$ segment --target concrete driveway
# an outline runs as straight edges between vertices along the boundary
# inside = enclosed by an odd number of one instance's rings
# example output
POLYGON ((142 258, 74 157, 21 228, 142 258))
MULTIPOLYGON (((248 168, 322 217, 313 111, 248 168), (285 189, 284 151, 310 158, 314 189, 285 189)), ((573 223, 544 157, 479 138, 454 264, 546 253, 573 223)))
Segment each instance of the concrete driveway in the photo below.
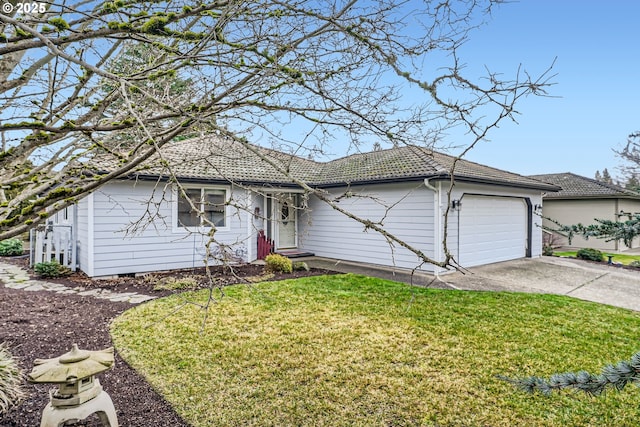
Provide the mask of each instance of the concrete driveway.
POLYGON ((572 259, 548 257, 531 259, 522 259, 471 268, 465 275, 459 272, 440 276, 442 284, 456 289, 471 290, 509 291, 558 294, 634 310, 640 312, 640 271, 629 270, 604 264, 600 265, 572 259))

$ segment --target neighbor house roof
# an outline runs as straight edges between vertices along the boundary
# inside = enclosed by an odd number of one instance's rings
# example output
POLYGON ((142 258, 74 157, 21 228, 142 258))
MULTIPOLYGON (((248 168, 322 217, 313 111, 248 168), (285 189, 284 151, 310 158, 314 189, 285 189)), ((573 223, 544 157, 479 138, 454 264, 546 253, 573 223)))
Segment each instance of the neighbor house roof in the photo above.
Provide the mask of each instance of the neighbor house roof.
MULTIPOLYGON (((285 177, 278 169, 289 171, 291 176, 313 186, 325 187, 376 182, 392 182, 418 180, 426 178, 437 178, 448 179, 455 157, 434 151, 427 148, 410 145, 384 150, 356 154, 325 162, 318 162, 298 156, 232 139, 215 136, 207 136, 188 140, 173 142, 161 148, 161 156, 179 179, 198 181, 229 181, 252 184, 296 185, 293 181, 285 177)), ((531 178, 464 160, 457 160, 454 175, 457 180, 496 184, 554 192, 558 187, 531 178)), ((134 173, 137 178, 169 176, 169 167, 163 166, 156 155, 134 173)), ((113 157, 99 156, 92 160, 93 166, 102 171, 113 171, 117 165, 113 157)))
POLYGON ((553 199, 570 199, 593 198, 627 198, 640 199, 640 194, 616 185, 603 182, 571 173, 567 172, 565 173, 545 174, 533 175, 529 177, 557 186, 561 188, 559 192, 546 194, 544 198, 553 199))

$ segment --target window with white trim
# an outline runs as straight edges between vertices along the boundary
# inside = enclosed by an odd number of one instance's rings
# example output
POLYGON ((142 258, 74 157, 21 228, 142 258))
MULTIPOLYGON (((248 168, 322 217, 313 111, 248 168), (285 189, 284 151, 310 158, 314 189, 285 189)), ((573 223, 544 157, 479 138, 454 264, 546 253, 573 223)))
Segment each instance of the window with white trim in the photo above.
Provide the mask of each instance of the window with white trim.
POLYGON ((226 190, 222 189, 202 188, 184 188, 185 194, 193 203, 194 210, 188 200, 183 196, 182 192, 178 191, 177 215, 178 223, 178 227, 188 227, 207 226, 209 221, 217 227, 226 227, 225 205, 226 199, 226 190))

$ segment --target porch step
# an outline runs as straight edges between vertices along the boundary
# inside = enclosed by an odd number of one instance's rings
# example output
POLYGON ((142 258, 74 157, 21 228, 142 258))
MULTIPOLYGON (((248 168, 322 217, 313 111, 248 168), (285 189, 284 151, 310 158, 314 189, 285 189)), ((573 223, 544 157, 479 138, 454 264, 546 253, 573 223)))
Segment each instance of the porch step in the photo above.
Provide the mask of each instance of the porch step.
POLYGON ((313 256, 315 255, 314 253, 302 250, 293 249, 291 250, 281 250, 274 252, 276 253, 285 256, 289 258, 297 258, 313 256))

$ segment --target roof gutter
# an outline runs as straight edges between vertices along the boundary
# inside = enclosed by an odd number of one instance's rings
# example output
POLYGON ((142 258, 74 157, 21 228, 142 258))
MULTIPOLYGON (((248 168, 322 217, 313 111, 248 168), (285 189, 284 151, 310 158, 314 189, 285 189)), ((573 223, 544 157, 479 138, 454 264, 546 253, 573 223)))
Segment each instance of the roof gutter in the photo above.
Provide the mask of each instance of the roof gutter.
MULTIPOLYGON (((308 180, 306 182, 310 187, 324 189, 348 186, 406 182, 413 182, 423 180, 426 182, 432 180, 450 180, 451 176, 448 171, 440 169, 426 179, 424 175, 418 176, 394 176, 386 178, 363 179, 351 181, 327 182, 308 180)), ((540 185, 509 182, 485 178, 461 176, 456 175, 455 180, 459 182, 465 182, 494 185, 515 188, 519 188, 552 192, 557 192, 562 189, 554 185, 540 182, 540 185)), ((198 177, 178 177, 179 180, 185 182, 212 183, 226 184, 235 182, 245 185, 262 185, 266 184, 280 187, 293 188, 300 188, 300 186, 293 182, 287 182, 263 180, 252 180, 217 178, 213 179, 198 177)), ((125 175, 118 178, 120 179, 137 180, 159 180, 166 181, 170 178, 165 175, 135 173, 125 175)))
MULTIPOLYGON (((177 179, 182 183, 205 184, 211 184, 228 185, 237 184, 245 186, 260 186, 264 187, 266 185, 272 186, 275 188, 300 189, 301 187, 295 183, 271 181, 263 180, 264 181, 244 180, 234 180, 221 178, 209 179, 194 177, 178 177, 177 179)), ((166 175, 136 174, 134 175, 125 175, 117 179, 128 180, 155 181, 168 182, 171 177, 166 175)))

